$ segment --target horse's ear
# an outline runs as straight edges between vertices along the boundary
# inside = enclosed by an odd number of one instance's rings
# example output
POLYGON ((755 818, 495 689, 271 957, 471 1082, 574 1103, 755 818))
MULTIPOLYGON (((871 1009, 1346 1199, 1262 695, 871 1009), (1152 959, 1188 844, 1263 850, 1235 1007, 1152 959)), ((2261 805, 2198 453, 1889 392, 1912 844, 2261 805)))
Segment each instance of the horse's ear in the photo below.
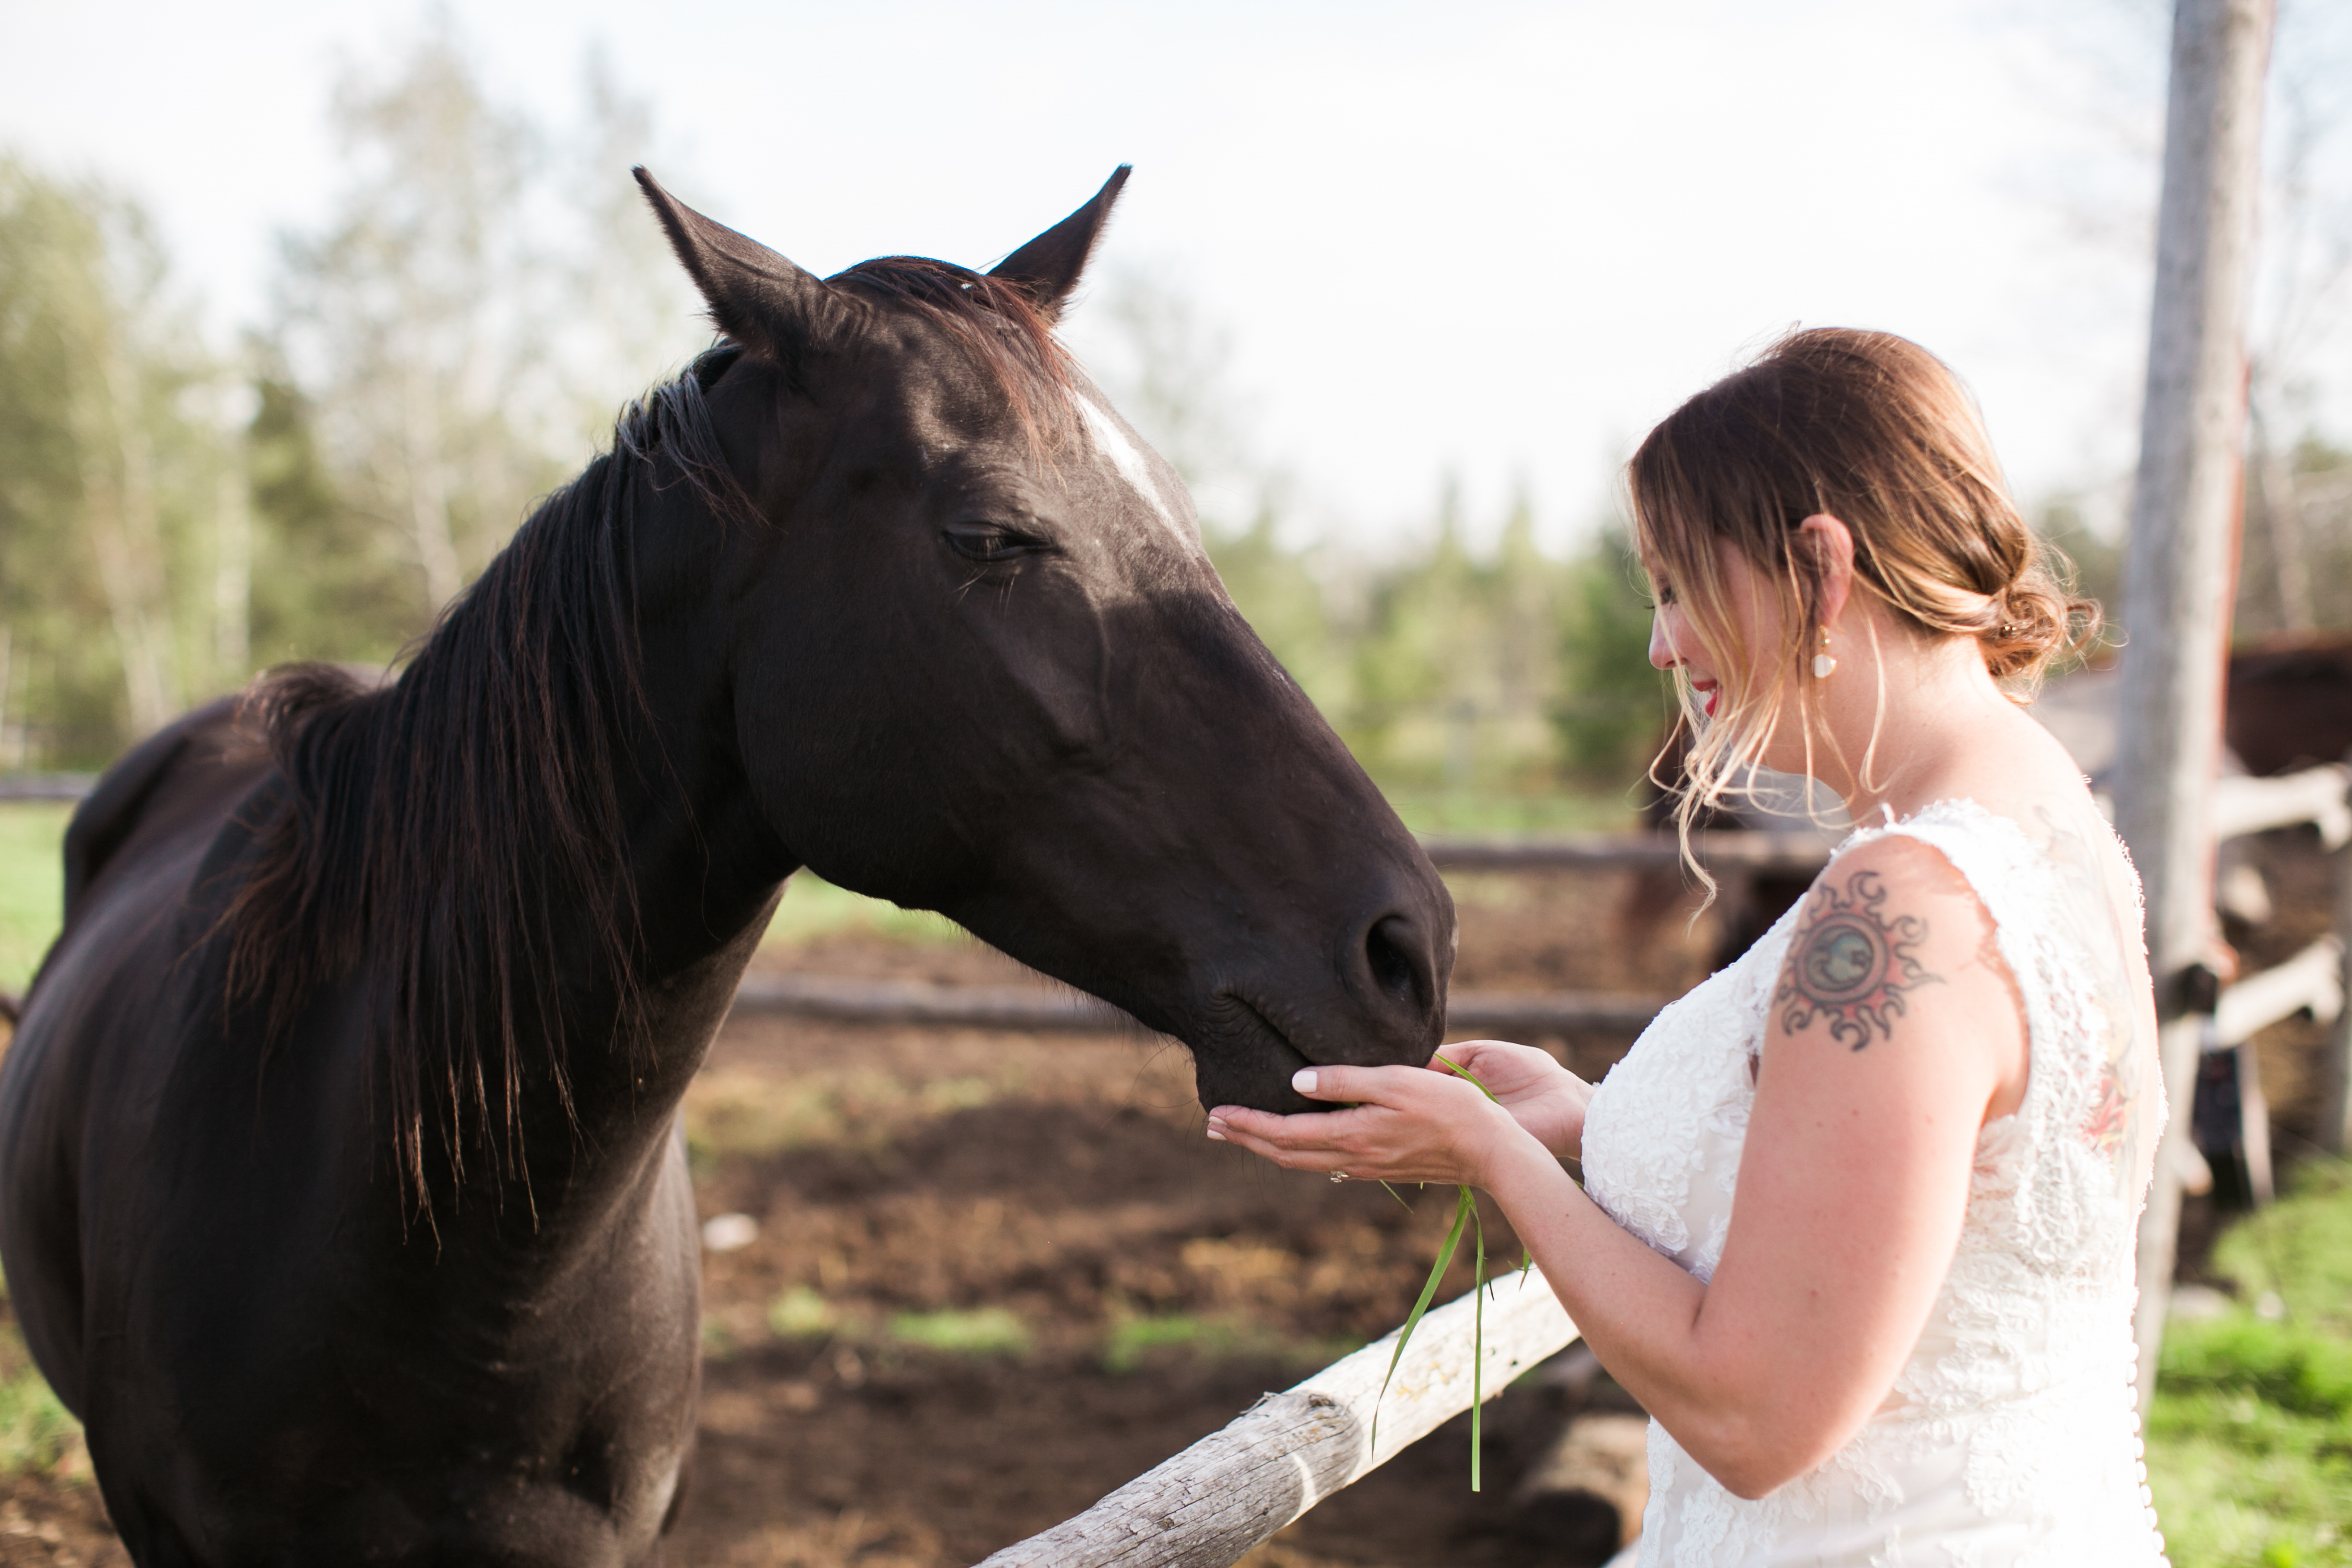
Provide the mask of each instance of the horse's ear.
POLYGON ((778 253, 692 209, 671 195, 642 165, 632 171, 664 226, 678 258, 709 306, 713 321, 726 335, 789 364, 839 321, 843 303, 831 287, 778 253))
POLYGON ((1122 163, 1092 199, 1070 216, 1013 252, 992 270, 990 275, 1017 285, 1050 321, 1058 319, 1105 228, 1110 211, 1132 169, 1122 163))

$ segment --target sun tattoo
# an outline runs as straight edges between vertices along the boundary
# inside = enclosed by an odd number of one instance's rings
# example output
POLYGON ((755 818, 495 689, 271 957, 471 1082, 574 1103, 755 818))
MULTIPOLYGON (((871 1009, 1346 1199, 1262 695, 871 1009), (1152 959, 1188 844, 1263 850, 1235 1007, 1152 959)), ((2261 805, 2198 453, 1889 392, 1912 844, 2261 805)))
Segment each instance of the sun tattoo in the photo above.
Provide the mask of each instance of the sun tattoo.
POLYGON ((1860 869, 1847 882, 1843 892, 1824 881, 1809 894, 1810 908, 1773 996, 1783 1027, 1792 1034, 1808 1026, 1817 1016, 1828 1020, 1832 1039, 1850 1041, 1853 1051, 1863 1050, 1875 1035, 1891 1039, 1894 1020, 1906 1011, 1905 993, 1921 984, 1938 983, 1942 977, 1927 973, 1911 954, 1928 935, 1926 921, 1907 914, 1889 919, 1882 910, 1888 895, 1878 872, 1860 869))

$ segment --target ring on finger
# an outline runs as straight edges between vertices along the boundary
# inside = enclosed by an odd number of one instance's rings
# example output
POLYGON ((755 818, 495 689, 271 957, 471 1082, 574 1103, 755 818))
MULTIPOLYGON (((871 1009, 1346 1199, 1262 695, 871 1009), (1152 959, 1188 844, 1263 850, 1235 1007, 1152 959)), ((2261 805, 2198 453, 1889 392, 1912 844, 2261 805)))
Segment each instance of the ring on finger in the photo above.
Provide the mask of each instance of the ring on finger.
POLYGON ((1335 1170, 1329 1173, 1329 1181, 1334 1184, 1344 1184, 1351 1179, 1349 1173, 1344 1171, 1335 1170))

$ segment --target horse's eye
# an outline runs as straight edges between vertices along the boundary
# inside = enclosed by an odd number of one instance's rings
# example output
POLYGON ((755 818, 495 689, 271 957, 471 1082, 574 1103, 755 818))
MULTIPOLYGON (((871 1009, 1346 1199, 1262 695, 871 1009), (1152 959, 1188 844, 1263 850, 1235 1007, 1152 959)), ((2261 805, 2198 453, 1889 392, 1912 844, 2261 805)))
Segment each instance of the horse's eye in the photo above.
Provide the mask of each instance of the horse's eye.
POLYGON ((1045 542, 999 524, 972 522, 951 524, 943 531, 950 547, 966 559, 983 563, 999 563, 1045 549, 1045 542))

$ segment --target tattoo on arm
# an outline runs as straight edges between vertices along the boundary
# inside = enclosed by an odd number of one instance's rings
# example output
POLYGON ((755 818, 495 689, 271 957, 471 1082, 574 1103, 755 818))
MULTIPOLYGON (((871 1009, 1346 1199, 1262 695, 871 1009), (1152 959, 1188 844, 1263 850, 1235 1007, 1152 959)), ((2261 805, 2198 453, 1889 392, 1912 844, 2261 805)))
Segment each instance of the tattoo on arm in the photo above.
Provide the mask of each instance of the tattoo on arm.
POLYGON ((1809 907, 1773 996, 1782 1026, 1792 1034, 1810 1026, 1817 1016, 1827 1020, 1832 1039, 1848 1041, 1854 1051, 1863 1050, 1874 1037, 1890 1038, 1895 1019, 1906 1012, 1906 994, 1922 984, 1939 983, 1942 977, 1927 973, 1912 954, 1928 935, 1926 921, 1912 915, 1887 916, 1883 908, 1888 896, 1878 872, 1860 869, 1848 878, 1843 891, 1825 880, 1808 895, 1809 907))

